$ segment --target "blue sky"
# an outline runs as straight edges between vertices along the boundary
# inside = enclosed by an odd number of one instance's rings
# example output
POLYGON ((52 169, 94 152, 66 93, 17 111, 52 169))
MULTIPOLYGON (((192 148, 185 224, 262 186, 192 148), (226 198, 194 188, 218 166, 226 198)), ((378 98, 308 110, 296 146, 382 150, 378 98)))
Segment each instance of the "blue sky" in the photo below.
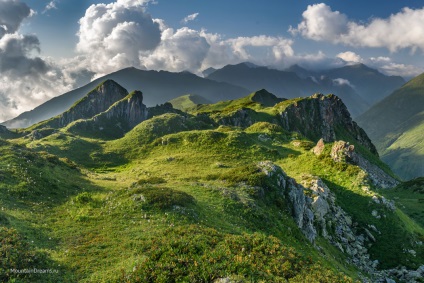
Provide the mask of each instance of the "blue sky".
POLYGON ((145 69, 177 71, 188 70, 197 74, 209 67, 219 68, 225 65, 247 61, 280 69, 296 64, 313 69, 340 67, 347 64, 364 63, 389 75, 400 75, 409 78, 424 71, 424 2, 415 0, 343 0, 321 1, 297 0, 271 0, 257 1, 235 0, 123 0, 105 1, 83 0, 0 0, 0 121, 9 118, 33 107, 52 97, 77 87, 88 77, 94 78, 130 66, 145 69))
MULTIPOLYGON (((420 9, 424 7, 424 2, 415 0, 402 0, 342 1, 338 0, 328 1, 309 1, 277 0, 257 1, 235 0, 228 1, 224 0, 158 0, 154 3, 148 5, 147 10, 153 17, 165 20, 168 25, 174 28, 185 26, 180 22, 184 17, 199 12, 198 18, 184 25, 199 30, 203 28, 212 33, 218 33, 227 37, 265 35, 279 36, 294 38, 296 50, 303 52, 312 52, 317 49, 330 54, 347 50, 353 50, 361 54, 372 56, 389 56, 402 63, 414 63, 424 68, 423 53, 410 55, 411 51, 407 49, 392 53, 384 48, 365 48, 359 49, 349 48, 344 45, 328 44, 306 40, 298 36, 294 37, 288 32, 289 26, 296 26, 302 19, 302 13, 306 10, 308 5, 324 3, 333 9, 347 15, 352 20, 358 22, 368 22, 375 18, 387 19, 391 15, 400 12, 402 8, 420 9)), ((29 32, 37 34, 41 42, 42 54, 56 57, 67 56, 72 56, 77 42, 78 20, 83 17, 86 10, 91 4, 110 3, 114 1, 62 0, 54 1, 56 8, 45 12, 46 5, 53 1, 27 0, 26 3, 38 13, 27 21, 24 29, 29 32)))

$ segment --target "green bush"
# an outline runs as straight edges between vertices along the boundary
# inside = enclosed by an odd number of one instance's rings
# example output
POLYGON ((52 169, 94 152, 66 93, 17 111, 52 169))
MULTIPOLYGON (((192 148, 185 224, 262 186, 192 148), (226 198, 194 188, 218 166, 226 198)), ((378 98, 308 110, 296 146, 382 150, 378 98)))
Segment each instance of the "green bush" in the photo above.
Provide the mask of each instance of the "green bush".
POLYGON ((235 185, 243 182, 251 186, 266 186, 267 182, 267 178, 256 165, 252 164, 251 165, 243 166, 232 169, 220 175, 218 179, 224 180, 230 183, 230 185, 235 185))
POLYGON ((86 204, 92 202, 93 200, 91 193, 87 192, 83 192, 79 194, 75 197, 75 202, 79 204, 86 204))
POLYGON ((147 178, 141 179, 138 181, 137 182, 138 185, 149 184, 159 184, 166 183, 166 180, 160 177, 158 177, 152 176, 147 178))
POLYGON ((174 206, 187 206, 194 203, 194 198, 190 195, 184 192, 175 190, 170 188, 162 187, 152 187, 148 186, 146 187, 140 187, 132 191, 131 190, 131 195, 135 195, 140 194, 144 197, 145 202, 144 206, 147 208, 168 209, 172 208, 174 206))
POLYGON ((3 225, 4 226, 9 224, 9 220, 8 219, 4 214, 0 212, 0 225, 3 225))

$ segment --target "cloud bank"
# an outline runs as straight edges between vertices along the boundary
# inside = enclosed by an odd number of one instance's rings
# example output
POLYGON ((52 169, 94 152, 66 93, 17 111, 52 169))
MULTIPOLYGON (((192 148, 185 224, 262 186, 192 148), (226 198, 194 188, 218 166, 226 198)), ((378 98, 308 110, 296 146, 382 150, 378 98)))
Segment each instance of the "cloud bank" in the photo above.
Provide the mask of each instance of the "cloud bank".
POLYGON ((24 3, 13 0, 4 0, 0 2, 0 121, 11 118, 24 111, 29 110, 48 99, 61 93, 69 89, 69 81, 62 73, 58 67, 54 63, 36 56, 40 51, 40 43, 38 39, 35 35, 26 35, 19 33, 19 29, 22 23, 26 18, 30 17, 35 13, 24 3))
POLYGON ((332 11, 330 7, 323 3, 318 4, 309 5, 302 15, 303 19, 296 28, 291 27, 289 30, 292 34, 299 34, 303 37, 317 41, 326 41, 338 44, 343 44, 348 46, 359 47, 386 48, 392 52, 395 52, 401 49, 410 48, 414 52, 418 49, 424 52, 424 30, 421 23, 424 23, 424 8, 415 10, 408 8, 404 8, 399 13, 391 15, 388 19, 374 18, 368 24, 358 23, 351 20, 345 15, 337 11, 332 11))

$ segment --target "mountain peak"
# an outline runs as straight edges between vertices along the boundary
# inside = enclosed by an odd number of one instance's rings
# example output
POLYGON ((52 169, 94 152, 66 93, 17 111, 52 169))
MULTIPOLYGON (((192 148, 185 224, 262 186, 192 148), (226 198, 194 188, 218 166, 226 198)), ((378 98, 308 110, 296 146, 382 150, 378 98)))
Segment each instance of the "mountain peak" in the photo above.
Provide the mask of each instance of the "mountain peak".
POLYGON ((36 128, 48 127, 59 128, 63 127, 79 119, 88 119, 100 113, 105 111, 116 102, 126 97, 128 94, 127 90, 111 79, 107 79, 96 87, 85 96, 76 102, 75 102, 73 106, 65 112, 49 120, 42 122, 35 127, 36 128))
POLYGON ((262 89, 260 90, 255 92, 251 94, 250 99, 255 102, 257 102, 265 106, 269 106, 267 107, 273 106, 278 103, 284 100, 284 99, 278 97, 264 89, 262 89))

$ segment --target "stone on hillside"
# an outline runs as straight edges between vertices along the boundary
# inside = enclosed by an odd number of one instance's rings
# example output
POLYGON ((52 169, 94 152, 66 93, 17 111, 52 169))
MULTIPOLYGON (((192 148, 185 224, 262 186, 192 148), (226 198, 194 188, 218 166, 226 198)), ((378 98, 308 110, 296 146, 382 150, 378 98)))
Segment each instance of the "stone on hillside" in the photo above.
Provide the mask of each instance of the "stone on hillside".
POLYGON ((324 140, 321 138, 317 143, 315 147, 313 149, 314 154, 318 156, 322 154, 325 148, 324 140))
POLYGON ((337 162, 342 162, 344 161, 349 162, 356 163, 357 159, 357 155, 354 151, 354 146, 349 144, 348 142, 340 141, 336 141, 333 146, 330 154, 332 159, 337 162))
POLYGON ((329 210, 329 206, 326 200, 324 200, 324 198, 320 196, 316 197, 315 197, 313 202, 312 203, 312 207, 314 214, 317 219, 322 221, 324 220, 324 216, 327 214, 329 210))
POLYGON ((358 166, 362 169, 367 173, 369 178, 375 186, 382 188, 392 188, 398 185, 400 181, 398 181, 385 172, 379 167, 371 163, 365 158, 363 156, 356 152, 354 146, 344 141, 336 141, 333 146, 331 152, 331 158, 336 162, 345 162, 353 164, 358 166))

